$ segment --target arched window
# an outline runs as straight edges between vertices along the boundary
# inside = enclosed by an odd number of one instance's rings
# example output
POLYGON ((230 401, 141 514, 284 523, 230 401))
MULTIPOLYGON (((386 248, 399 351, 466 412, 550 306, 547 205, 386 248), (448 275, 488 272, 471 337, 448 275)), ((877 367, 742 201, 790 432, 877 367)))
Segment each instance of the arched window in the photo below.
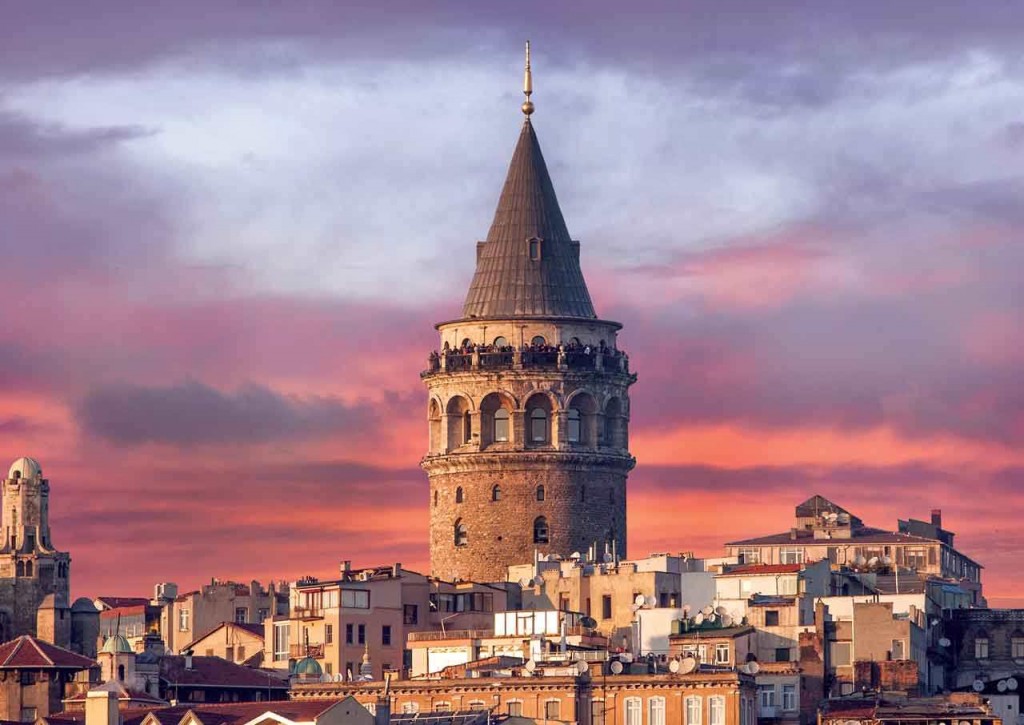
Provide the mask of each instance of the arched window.
POLYGON ((548 419, 547 412, 541 408, 534 408, 531 412, 530 416, 531 426, 530 441, 537 443, 547 442, 548 438, 548 419))
POLYGON ((537 501, 542 502, 545 500, 545 488, 543 484, 537 486, 535 492, 537 501))
POLYGON ((499 336, 494 339, 493 344, 494 348, 503 348, 508 346, 507 338, 503 336, 499 336))
POLYGON ((464 546, 468 544, 468 534, 466 525, 462 521, 461 519, 457 519, 454 525, 454 544, 458 547, 464 546))
POLYGON ((33 576, 33 561, 27 561, 25 567, 26 572, 25 574, 28 578, 33 576))
POLYGON ((455 497, 455 503, 463 503, 464 499, 464 493, 463 488, 460 486, 456 488, 455 497))
POLYGON ((493 419, 493 440, 496 442, 505 442, 509 441, 509 411, 504 408, 499 408, 494 412, 493 419))
POLYGON ((462 349, 463 348, 469 348, 472 344, 470 338, 464 338, 461 344, 462 349))
POLYGON ((439 499, 439 495, 437 490, 435 490, 434 493, 433 500, 433 504, 435 507, 438 505, 439 499))
POLYGON ((579 410, 575 408, 570 408, 567 412, 567 438, 570 443, 578 443, 582 440, 581 418, 581 414, 579 410))
POLYGON ((125 673, 125 669, 124 665, 118 665, 117 672, 117 676, 119 681, 124 681, 125 673))
POLYGON ((501 488, 499 484, 495 484, 492 488, 491 492, 492 496, 491 501, 497 501, 501 500, 501 488))
POLYGON ((447 414, 448 435, 447 450, 454 450, 470 442, 471 434, 470 419, 471 421, 470 402, 463 396, 454 396, 448 402, 445 409, 447 414))
POLYGON ((529 256, 531 261, 539 261, 540 257, 540 240, 536 238, 531 238, 529 241, 529 256))
POLYGON ((25 561, 18 561, 16 565, 16 576, 25 576, 25 561))
POLYGON ((542 336, 538 335, 531 338, 531 344, 535 346, 546 346, 546 339, 542 336))
POLYGON ((471 413, 468 410, 463 413, 462 419, 463 433, 462 439, 464 443, 470 442, 472 435, 471 413))
POLYGON ((534 523, 533 532, 534 543, 541 544, 547 544, 549 541, 549 531, 547 522, 545 517, 542 516, 535 519, 534 523))

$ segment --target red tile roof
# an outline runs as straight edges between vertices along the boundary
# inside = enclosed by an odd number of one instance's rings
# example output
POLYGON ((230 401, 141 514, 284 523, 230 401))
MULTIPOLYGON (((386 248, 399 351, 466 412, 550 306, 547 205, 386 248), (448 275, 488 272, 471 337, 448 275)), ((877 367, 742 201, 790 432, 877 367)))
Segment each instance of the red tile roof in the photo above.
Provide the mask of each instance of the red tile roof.
POLYGON ((112 609, 145 605, 149 604, 150 600, 144 597, 96 597, 95 600, 99 602, 104 606, 112 609))
POLYGON ((935 539, 930 539, 866 526, 851 528, 851 539, 814 539, 813 531, 800 529, 795 532, 795 539, 792 531, 738 541, 728 542, 726 546, 765 545, 783 545, 795 542, 811 543, 818 545, 834 545, 838 546, 877 543, 881 544, 890 543, 940 543, 935 539))
POLYGON ((78 670, 87 669, 96 665, 95 661, 76 653, 37 639, 29 635, 25 635, 0 645, 0 669, 20 669, 24 668, 47 669, 73 669, 78 670))
POLYGON ((281 700, 244 703, 226 703, 181 705, 138 712, 125 717, 122 725, 139 725, 147 714, 153 714, 163 725, 177 725, 187 712, 193 712, 206 725, 225 725, 248 722, 267 712, 272 712, 286 719, 294 721, 312 721, 342 700, 305 700, 297 701, 281 700))
POLYGON ((743 575, 765 575, 789 573, 798 573, 803 570, 804 564, 751 564, 747 565, 741 565, 730 568, 718 576, 743 575))
POLYGON ((288 683, 275 674, 242 666, 218 657, 206 656, 192 656, 192 669, 185 669, 185 657, 178 655, 164 655, 159 661, 160 677, 170 686, 224 687, 288 689, 288 683))

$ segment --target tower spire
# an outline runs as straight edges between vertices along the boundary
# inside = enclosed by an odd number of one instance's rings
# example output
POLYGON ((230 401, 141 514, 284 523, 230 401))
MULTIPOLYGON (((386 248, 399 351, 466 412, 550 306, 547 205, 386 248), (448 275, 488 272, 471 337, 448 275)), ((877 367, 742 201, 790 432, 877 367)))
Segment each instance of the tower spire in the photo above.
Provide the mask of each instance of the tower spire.
POLYGON ((521 107, 528 120, 530 115, 534 112, 534 105, 530 98, 532 94, 532 79, 530 49, 530 41, 527 40, 525 46, 525 61, 524 84, 523 90, 525 96, 525 100, 521 107))

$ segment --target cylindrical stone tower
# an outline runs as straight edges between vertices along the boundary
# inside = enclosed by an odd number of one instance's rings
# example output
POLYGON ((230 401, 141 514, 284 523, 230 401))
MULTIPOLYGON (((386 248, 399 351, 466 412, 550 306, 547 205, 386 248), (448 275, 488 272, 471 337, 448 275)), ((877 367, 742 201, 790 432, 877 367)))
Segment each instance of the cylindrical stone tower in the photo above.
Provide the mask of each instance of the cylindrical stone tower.
POLYGON ((460 319, 438 324, 440 344, 422 375, 428 390, 429 449, 421 464, 430 480, 432 574, 448 580, 505 581, 509 564, 530 563, 536 551, 569 557, 572 553, 626 554, 626 479, 635 462, 628 450, 629 387, 636 379, 616 341, 621 324, 597 318, 579 265, 579 242, 570 239, 531 121, 532 103, 522 106, 527 114, 486 242, 478 242, 476 270, 460 319))

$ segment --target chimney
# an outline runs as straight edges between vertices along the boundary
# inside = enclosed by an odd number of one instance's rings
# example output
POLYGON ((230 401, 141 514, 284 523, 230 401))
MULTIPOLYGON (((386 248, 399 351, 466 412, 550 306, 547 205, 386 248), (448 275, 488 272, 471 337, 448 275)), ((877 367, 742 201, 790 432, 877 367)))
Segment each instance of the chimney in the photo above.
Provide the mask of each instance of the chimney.
POLYGON ((189 649, 183 652, 184 660, 184 666, 186 670, 193 670, 193 650, 189 649))
POLYGON ((798 536, 798 531, 795 527, 790 530, 790 539, 792 540, 796 540, 798 536))
POLYGON ((940 529, 942 525, 942 520, 941 509, 931 509, 931 524, 940 529))
POLYGON ((351 564, 351 560, 344 560, 342 563, 342 567, 341 571, 343 580, 349 578, 352 569, 351 564))
POLYGON ((85 712, 85 725, 120 725, 120 716, 116 695, 114 692, 103 690, 94 690, 87 693, 85 712))
POLYGON ((390 686, 391 682, 391 672, 385 670, 384 675, 384 686, 382 692, 377 698, 374 716, 374 725, 389 725, 391 718, 390 686))
POLYGON ((396 562, 393 566, 393 577, 398 578, 401 574, 401 570, 402 566, 401 562, 396 562))

